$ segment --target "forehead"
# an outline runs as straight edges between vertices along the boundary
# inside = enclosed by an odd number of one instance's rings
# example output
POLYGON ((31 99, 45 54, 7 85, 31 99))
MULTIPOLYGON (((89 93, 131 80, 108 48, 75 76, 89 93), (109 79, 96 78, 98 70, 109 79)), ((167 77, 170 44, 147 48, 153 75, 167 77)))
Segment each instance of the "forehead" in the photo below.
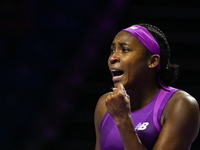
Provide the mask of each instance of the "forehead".
POLYGON ((133 48, 135 49, 133 50, 137 50, 143 53, 143 52, 147 55, 151 54, 149 50, 134 36, 130 33, 126 31, 122 31, 118 33, 115 37, 111 45, 111 47, 116 47, 118 45, 122 46, 123 45, 128 45, 132 47, 133 48))
POLYGON ((113 44, 122 43, 120 42, 132 44, 134 45, 137 44, 139 44, 139 43, 143 45, 139 40, 130 33, 126 31, 122 31, 118 33, 115 37, 113 41, 113 44))

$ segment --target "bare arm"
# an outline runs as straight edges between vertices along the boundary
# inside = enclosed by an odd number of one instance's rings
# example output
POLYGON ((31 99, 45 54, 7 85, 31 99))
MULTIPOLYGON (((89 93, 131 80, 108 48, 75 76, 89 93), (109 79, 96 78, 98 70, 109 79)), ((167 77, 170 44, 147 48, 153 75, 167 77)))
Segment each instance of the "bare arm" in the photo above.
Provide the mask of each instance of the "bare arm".
POLYGON ((106 94, 105 94, 99 98, 98 102, 96 106, 94 117, 95 130, 96 134, 96 141, 95 150, 100 150, 100 134, 101 136, 100 129, 100 124, 103 117, 107 110, 107 109, 105 105, 105 101, 106 97, 110 94, 108 93, 106 94))
POLYGON ((198 133, 199 129, 199 107, 197 101, 191 96, 185 92, 181 91, 177 91, 174 95, 169 101, 166 106, 163 113, 163 126, 161 132, 157 141, 153 149, 154 150, 188 150, 191 144, 196 137, 198 133))

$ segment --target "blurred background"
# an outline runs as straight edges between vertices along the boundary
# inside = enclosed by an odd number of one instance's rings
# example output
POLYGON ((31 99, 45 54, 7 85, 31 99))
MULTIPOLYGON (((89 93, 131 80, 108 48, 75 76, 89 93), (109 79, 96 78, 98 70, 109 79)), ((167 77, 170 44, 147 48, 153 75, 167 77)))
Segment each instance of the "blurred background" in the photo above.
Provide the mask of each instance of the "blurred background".
MULTIPOLYGON (((107 59, 110 53, 110 45, 116 33, 122 29, 141 22, 149 23, 157 26, 166 34, 171 48, 171 62, 179 64, 181 73, 179 78, 174 86, 185 90, 195 97, 199 103, 200 97, 200 62, 199 58, 200 54, 200 2, 196 0, 187 2, 181 1, 169 1, 119 0, 108 0, 104 1, 100 0, 30 0, 1 0, 0 5, 0 100, 0 149, 8 150, 94 150, 95 140, 95 134, 93 116, 96 103, 99 97, 106 92, 110 91, 113 85, 110 73, 107 66, 107 59)), ((200 148, 198 136, 191 149, 196 150, 200 148)))

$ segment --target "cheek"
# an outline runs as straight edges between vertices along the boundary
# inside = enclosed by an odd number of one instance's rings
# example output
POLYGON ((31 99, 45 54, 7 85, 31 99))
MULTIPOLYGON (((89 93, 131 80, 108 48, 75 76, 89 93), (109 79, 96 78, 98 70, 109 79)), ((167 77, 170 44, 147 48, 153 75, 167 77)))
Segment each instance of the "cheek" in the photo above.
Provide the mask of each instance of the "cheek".
POLYGON ((146 59, 142 59, 142 58, 140 59, 133 59, 133 61, 129 63, 126 64, 127 67, 125 68, 127 69, 129 73, 127 74, 135 76, 142 73, 147 69, 148 69, 148 63, 146 59))

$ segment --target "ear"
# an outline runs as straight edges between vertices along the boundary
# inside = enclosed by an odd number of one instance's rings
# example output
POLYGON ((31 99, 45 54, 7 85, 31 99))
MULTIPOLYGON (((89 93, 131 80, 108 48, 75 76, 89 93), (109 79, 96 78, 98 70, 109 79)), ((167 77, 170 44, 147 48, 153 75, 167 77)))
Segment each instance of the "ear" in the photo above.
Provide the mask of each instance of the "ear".
POLYGON ((151 56, 149 60, 149 68, 154 68, 158 66, 156 65, 158 65, 160 60, 160 56, 158 54, 155 54, 151 55, 151 56))

